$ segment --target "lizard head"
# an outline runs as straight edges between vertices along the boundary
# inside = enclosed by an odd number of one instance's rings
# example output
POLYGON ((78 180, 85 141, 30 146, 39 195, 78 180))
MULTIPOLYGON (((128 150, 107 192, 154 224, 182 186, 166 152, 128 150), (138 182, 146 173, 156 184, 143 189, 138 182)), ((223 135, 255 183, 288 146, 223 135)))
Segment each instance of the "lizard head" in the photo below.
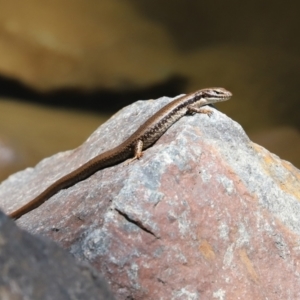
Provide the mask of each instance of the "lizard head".
POLYGON ((201 98, 207 100, 207 104, 208 104, 225 101, 230 99, 232 95, 232 93, 223 88, 209 88, 201 90, 202 93, 201 98))

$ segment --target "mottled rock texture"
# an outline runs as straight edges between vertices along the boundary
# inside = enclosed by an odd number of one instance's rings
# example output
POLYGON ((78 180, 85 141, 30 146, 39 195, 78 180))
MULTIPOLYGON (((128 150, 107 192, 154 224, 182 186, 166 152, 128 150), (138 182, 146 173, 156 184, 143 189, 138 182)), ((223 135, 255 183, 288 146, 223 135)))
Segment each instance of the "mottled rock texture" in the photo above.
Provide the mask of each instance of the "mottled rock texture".
POLYGON ((20 229, 8 218, 0 211, 0 299, 5 300, 25 299, 36 300, 66 300, 70 299, 79 300, 83 299, 108 300, 114 299, 109 291, 105 282, 86 264, 77 264, 72 256, 65 251, 57 246, 54 242, 48 240, 35 237, 28 233, 20 229))
MULTIPOLYGON (((300 172, 292 165, 250 141, 241 126, 216 109, 211 117, 198 114, 184 117, 175 124, 150 148, 146 150, 142 158, 127 165, 123 163, 105 169, 96 173, 89 178, 57 194, 38 208, 18 220, 17 224, 30 232, 46 236, 56 241, 81 261, 88 261, 101 272, 108 281, 117 299, 219 299, 296 299, 300 297, 299 261, 300 257, 300 172)), ((83 145, 73 151, 64 152, 44 160, 33 169, 28 169, 12 176, 0 185, 0 206, 5 212, 10 212, 30 200, 46 188, 51 183, 96 155, 117 145, 159 108, 169 102, 170 98, 162 98, 155 101, 140 101, 120 111, 93 133, 83 145)))

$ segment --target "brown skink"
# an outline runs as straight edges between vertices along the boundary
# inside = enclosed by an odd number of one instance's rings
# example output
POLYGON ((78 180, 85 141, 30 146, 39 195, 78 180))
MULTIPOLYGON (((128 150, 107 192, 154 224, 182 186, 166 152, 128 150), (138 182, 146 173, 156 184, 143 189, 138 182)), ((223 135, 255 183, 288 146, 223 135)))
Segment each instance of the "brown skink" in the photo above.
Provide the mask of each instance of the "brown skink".
POLYGON ((57 180, 47 188, 40 194, 23 206, 9 214, 10 217, 16 219, 40 206, 43 203, 59 191, 67 188, 87 178, 99 170, 103 169, 121 162, 133 156, 132 160, 141 158, 143 151, 157 141, 168 128, 187 113, 205 113, 210 115, 213 111, 201 107, 206 105, 231 99, 232 94, 223 88, 206 88, 176 99, 163 107, 151 117, 142 125, 128 138, 118 146, 112 149, 100 154, 87 162, 75 170, 57 180))

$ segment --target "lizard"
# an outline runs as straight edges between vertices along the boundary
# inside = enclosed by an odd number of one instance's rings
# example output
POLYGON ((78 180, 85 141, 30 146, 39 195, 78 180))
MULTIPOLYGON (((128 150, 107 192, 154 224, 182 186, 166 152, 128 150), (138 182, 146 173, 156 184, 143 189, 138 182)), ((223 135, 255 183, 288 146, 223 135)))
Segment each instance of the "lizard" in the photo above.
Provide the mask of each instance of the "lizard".
POLYGON ((131 158, 128 162, 141 158, 144 150, 154 144, 163 134, 167 129, 182 117, 189 113, 202 113, 212 115, 212 110, 201 107, 207 105, 219 102, 229 100, 233 94, 223 88, 206 88, 177 98, 166 105, 159 110, 147 120, 131 135, 127 139, 117 146, 98 155, 53 183, 42 192, 26 204, 12 212, 8 214, 12 219, 17 219, 38 207, 61 190, 68 188, 89 177, 96 172, 124 161, 131 158))

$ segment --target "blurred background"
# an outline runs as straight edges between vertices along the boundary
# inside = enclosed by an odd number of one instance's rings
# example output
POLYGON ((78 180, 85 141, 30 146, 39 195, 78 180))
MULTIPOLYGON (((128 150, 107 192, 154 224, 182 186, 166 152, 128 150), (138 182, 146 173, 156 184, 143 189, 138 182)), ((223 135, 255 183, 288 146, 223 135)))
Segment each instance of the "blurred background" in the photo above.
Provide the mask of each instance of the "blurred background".
POLYGON ((163 96, 174 96, 210 86, 223 86, 235 95, 230 101, 219 104, 217 108, 241 124, 252 140, 300 168, 300 115, 299 111, 300 95, 299 91, 300 75, 300 1, 255 0, 242 2, 237 0, 222 1, 112 0, 27 0, 0 0, 0 182, 10 174, 26 167, 35 165, 41 159, 57 152, 77 147, 103 122, 112 114, 124 106, 141 99, 153 99, 163 96))

